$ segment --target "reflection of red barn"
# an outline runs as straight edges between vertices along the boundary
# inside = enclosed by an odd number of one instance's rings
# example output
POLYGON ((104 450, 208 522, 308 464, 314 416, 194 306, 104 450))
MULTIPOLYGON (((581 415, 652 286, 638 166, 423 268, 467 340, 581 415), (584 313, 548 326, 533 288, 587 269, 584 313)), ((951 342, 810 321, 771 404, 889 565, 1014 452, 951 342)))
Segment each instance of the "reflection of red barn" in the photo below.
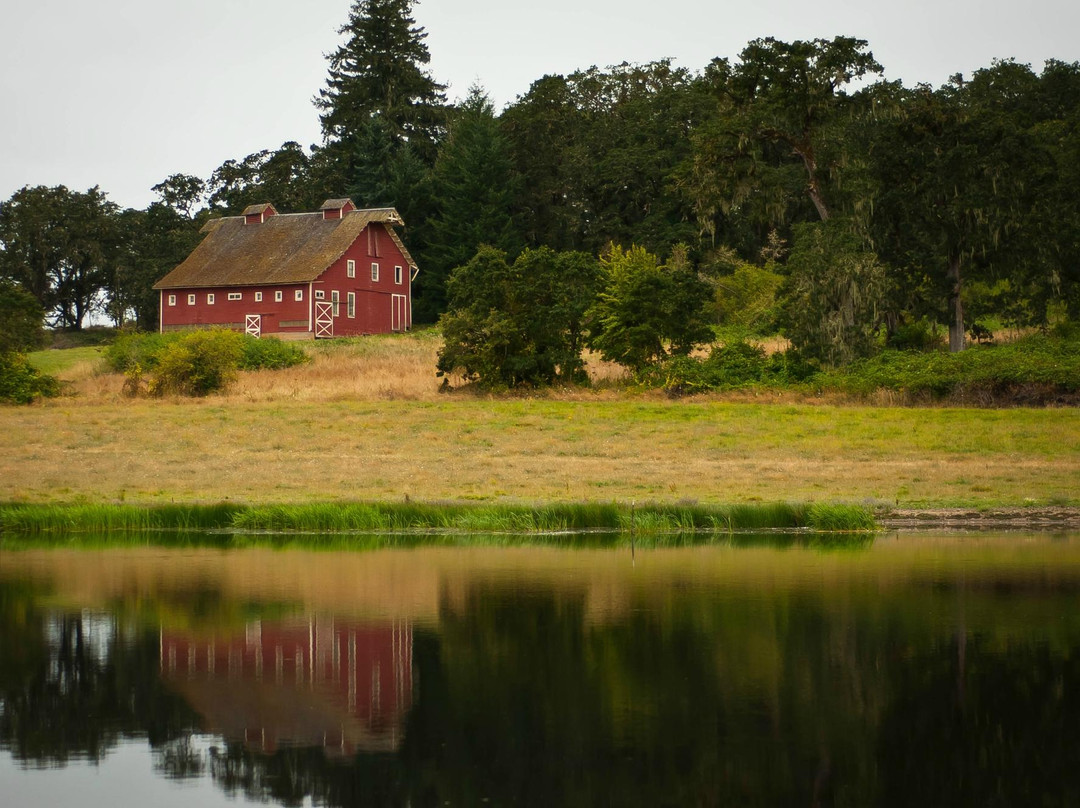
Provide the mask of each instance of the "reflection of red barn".
POLYGON ((160 660, 162 676, 203 716, 208 730, 268 752, 281 744, 319 746, 347 755, 359 751, 388 751, 397 748, 403 736, 404 721, 412 702, 412 630, 408 623, 370 624, 314 619, 271 624, 252 622, 243 635, 205 639, 162 630, 160 660))

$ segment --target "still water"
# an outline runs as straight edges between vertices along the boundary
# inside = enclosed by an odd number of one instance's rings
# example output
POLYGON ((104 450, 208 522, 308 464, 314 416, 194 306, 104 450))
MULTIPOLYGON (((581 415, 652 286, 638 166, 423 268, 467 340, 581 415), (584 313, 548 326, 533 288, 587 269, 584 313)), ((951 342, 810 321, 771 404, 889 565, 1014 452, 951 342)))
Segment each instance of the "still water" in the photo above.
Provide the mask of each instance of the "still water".
POLYGON ((413 805, 822 805, 1078 805, 1080 796, 1080 535, 891 535, 848 548, 785 538, 673 549, 419 548, 357 553, 245 550, 4 551, 0 556, 0 802, 5 806, 413 805))

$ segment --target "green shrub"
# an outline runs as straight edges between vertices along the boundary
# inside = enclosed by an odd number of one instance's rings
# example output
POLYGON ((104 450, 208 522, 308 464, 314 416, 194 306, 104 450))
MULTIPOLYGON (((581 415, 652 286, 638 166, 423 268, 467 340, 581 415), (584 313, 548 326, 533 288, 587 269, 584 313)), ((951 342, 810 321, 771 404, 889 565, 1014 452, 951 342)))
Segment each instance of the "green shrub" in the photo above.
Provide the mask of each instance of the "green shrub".
POLYGON ((44 312, 37 299, 20 285, 4 279, 0 279, 0 352, 17 352, 30 351, 40 347, 43 342, 42 324, 44 316, 44 312))
POLYGON ((59 382, 53 377, 42 373, 32 366, 23 354, 11 351, 0 352, 0 402, 18 404, 27 404, 39 397, 52 397, 59 394, 59 382))
POLYGON ((221 329, 167 333, 123 333, 105 351, 105 363, 111 370, 126 374, 125 392, 137 396, 144 388, 153 394, 175 393, 189 395, 201 395, 223 389, 235 376, 237 370, 276 369, 291 367, 311 360, 300 345, 271 338, 258 339, 252 335, 221 329))
POLYGON ((887 389, 934 397, 941 397, 964 392, 1004 393, 1026 386, 1037 386, 1052 392, 1073 393, 1080 391, 1080 341, 1044 335, 1033 335, 1014 342, 1001 345, 978 345, 957 353, 900 351, 888 350, 877 356, 825 374, 820 379, 823 386, 861 394, 887 389))
POLYGON ((240 370, 273 369, 281 369, 296 366, 310 361, 310 357, 302 347, 294 342, 285 342, 276 338, 258 338, 245 334, 243 338, 243 350, 239 366, 240 370))
POLYGON ((138 367, 145 371, 152 370, 157 364, 159 356, 166 347, 181 338, 182 332, 164 333, 152 333, 123 332, 105 350, 103 356, 107 367, 115 372, 128 373, 138 367))
POLYGON ((148 391, 153 395, 175 394, 200 396, 223 390, 234 380, 243 352, 243 335, 235 331, 214 329, 187 332, 175 341, 169 343, 159 354, 148 385, 148 391))
POLYGON ((932 324, 924 320, 899 325, 887 339, 887 347, 902 351, 926 351, 944 346, 944 340, 943 335, 936 332, 932 324))
POLYGON ((807 382, 819 372, 818 366, 796 350, 791 350, 767 356, 762 348, 742 341, 738 341, 715 347, 707 359, 691 357, 675 357, 663 363, 646 368, 638 377, 641 382, 649 386, 660 387, 674 394, 680 395, 763 386, 776 387, 807 382))

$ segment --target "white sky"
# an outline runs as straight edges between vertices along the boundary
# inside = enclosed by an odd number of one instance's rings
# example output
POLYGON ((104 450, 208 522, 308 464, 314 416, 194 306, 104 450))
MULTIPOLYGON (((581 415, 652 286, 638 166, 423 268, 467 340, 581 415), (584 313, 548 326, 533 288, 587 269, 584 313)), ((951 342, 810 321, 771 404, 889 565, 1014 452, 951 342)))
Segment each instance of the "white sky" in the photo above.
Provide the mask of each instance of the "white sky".
MULTIPOLYGON (((338 45, 337 30, 346 19, 351 0, 31 0, 0 0, 0 201, 24 185, 64 185, 80 191, 97 184, 120 205, 143 207, 155 198, 149 187, 175 172, 206 177, 221 163, 293 139, 308 147, 321 139, 313 98, 326 81, 326 54, 338 45)), ((767 36, 788 40, 845 35, 865 38, 890 79, 941 85, 951 74, 989 66, 992 59, 1013 57, 1040 70, 1046 58, 1080 61, 1080 2, 1072 0, 909 0, 904 3, 844 0, 819 5, 801 0, 760 0, 755 4, 702 0, 555 0, 526 4, 505 0, 424 0, 415 7, 415 20, 427 30, 433 77, 449 86, 450 99, 463 97, 472 82, 482 83, 500 108, 515 99, 544 74, 670 57, 680 66, 699 71, 714 56, 735 57, 750 39, 767 36)))

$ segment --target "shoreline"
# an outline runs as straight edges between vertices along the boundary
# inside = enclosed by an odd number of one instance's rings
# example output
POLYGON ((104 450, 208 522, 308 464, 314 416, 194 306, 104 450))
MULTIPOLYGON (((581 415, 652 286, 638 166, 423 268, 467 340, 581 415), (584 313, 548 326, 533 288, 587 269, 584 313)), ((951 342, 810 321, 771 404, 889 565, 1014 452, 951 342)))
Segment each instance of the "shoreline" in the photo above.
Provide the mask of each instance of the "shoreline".
POLYGON ((958 530, 1025 529, 1048 530, 1058 528, 1080 531, 1080 506, 1015 506, 1014 507, 968 508, 959 507, 909 508, 902 507, 890 508, 876 514, 879 526, 887 530, 940 529, 958 530))

